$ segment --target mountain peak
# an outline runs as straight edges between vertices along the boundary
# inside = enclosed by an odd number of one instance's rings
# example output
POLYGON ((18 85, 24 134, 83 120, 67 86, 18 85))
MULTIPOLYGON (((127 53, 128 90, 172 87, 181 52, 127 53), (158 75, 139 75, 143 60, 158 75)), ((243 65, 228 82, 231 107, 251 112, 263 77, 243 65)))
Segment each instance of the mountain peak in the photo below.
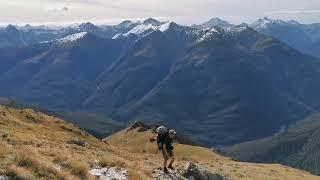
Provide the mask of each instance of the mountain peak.
POLYGON ((33 27, 29 24, 27 24, 22 27, 26 29, 31 29, 33 27))
POLYGON ((273 21, 273 19, 266 16, 262 18, 262 20, 271 21, 273 21))
POLYGON ((89 32, 94 31, 98 29, 98 27, 93 24, 89 22, 85 22, 87 23, 83 23, 79 25, 79 29, 81 29, 83 31, 88 31, 89 32))
POLYGON ((229 23, 229 22, 226 21, 216 17, 217 18, 213 18, 208 21, 203 23, 203 24, 198 25, 198 27, 200 27, 202 29, 217 27, 224 28, 229 28, 234 26, 234 25, 229 23))
POLYGON ((118 25, 118 26, 125 27, 129 27, 134 24, 135 24, 135 23, 129 20, 126 20, 124 21, 119 24, 118 25))
POLYGON ((4 29, 7 31, 18 31, 18 30, 14 25, 10 24, 4 29))
POLYGON ((289 20, 291 21, 287 21, 289 22, 287 23, 299 25, 300 23, 299 22, 294 20, 289 20))
POLYGON ((219 23, 228 23, 228 22, 219 18, 215 17, 216 18, 212 18, 208 21, 206 22, 219 23))
POLYGON ((259 19, 250 25, 250 27, 253 27, 255 29, 261 29, 265 28, 269 25, 271 24, 275 24, 286 23, 284 22, 285 21, 272 19, 268 17, 264 17, 261 19, 259 19))
POLYGON ((146 19, 143 23, 144 24, 159 25, 161 24, 161 22, 157 20, 152 18, 150 18, 146 19))
POLYGON ((179 25, 173 22, 169 22, 165 23, 159 26, 158 29, 159 31, 164 32, 172 28, 181 27, 179 25))

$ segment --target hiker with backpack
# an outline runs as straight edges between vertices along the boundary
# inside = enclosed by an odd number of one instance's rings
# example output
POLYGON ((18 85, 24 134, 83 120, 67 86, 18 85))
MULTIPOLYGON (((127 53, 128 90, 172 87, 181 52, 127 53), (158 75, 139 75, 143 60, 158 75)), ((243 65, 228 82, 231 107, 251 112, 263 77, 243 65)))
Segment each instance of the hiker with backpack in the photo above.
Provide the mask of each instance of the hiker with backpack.
POLYGON ((167 163, 170 158, 170 162, 168 168, 172 170, 174 170, 173 165, 174 161, 174 157, 173 150, 174 149, 173 144, 173 139, 176 133, 175 130, 169 130, 168 132, 168 128, 164 126, 161 126, 157 128, 157 138, 156 138, 158 146, 158 149, 162 151, 163 156, 164 160, 164 172, 167 173, 169 172, 167 168, 167 163))

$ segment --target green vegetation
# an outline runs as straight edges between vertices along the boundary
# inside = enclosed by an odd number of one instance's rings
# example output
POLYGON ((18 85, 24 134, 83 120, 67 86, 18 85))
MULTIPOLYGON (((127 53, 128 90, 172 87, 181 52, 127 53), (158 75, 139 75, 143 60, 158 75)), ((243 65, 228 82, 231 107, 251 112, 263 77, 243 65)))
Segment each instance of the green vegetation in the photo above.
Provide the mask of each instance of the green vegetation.
POLYGON ((289 128, 284 132, 270 137, 241 144, 226 148, 222 149, 226 152, 226 154, 238 159, 245 161, 256 162, 260 162, 279 163, 297 168, 303 169, 318 175, 320 174, 320 113, 318 113, 304 120, 289 128))

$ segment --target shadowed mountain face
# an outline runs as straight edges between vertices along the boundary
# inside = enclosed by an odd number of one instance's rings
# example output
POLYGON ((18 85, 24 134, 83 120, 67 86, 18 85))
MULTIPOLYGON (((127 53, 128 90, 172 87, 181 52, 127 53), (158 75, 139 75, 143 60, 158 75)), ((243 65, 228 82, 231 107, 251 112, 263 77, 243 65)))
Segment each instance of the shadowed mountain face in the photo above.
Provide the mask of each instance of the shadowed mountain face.
MULTIPOLYGON (((279 42, 261 35, 250 29, 247 29, 235 35, 218 34, 211 40, 196 43, 186 49, 184 54, 177 59, 171 67, 169 72, 151 91, 138 101, 126 101, 123 106, 118 106, 112 113, 114 118, 123 119, 167 120, 177 128, 185 131, 206 144, 232 144, 247 139, 265 136, 277 132, 282 125, 286 125, 298 120, 308 114, 310 110, 319 106, 310 94, 317 95, 313 88, 320 89, 312 83, 308 83, 305 79, 311 71, 318 74, 318 70, 313 68, 316 63, 319 67, 318 60, 302 55, 279 42), (308 72, 302 79, 300 75, 306 73, 306 68, 308 72), (302 86, 306 88, 297 89, 302 86)), ((124 86, 118 84, 117 89, 110 94, 115 93, 124 86)), ((311 81, 317 82, 318 78, 311 75, 311 81)), ((126 81, 137 76, 126 75, 126 81)), ((102 99, 103 96, 99 96, 95 99, 102 99)))
POLYGON ((183 53, 187 45, 192 42, 192 37, 189 37, 184 31, 173 28, 163 33, 159 31, 152 32, 151 34, 137 41, 129 51, 123 56, 118 59, 113 65, 113 66, 103 73, 98 79, 99 89, 87 99, 84 106, 89 108, 98 109, 109 113, 116 114, 121 111, 127 111, 130 107, 130 103, 135 103, 142 99, 166 77, 174 63, 183 53))
POLYGON ((0 91, 6 96, 11 96, 51 108, 63 108, 72 109, 78 106, 89 94, 95 90, 96 86, 94 82, 95 78, 117 58, 121 51, 121 43, 115 40, 104 40, 88 34, 84 37, 76 42, 64 42, 60 43, 52 42, 43 43, 20 50, 17 50, 17 55, 19 58, 9 57, 14 59, 7 61, 10 63, 3 62, 7 67, 11 67, 1 73, 0 83, 5 85, 0 91), (16 62, 10 62, 14 60, 16 62))
MULTIPOLYGON (((22 48, 10 48, 0 51, 7 52, 1 55, 1 62, 5 66, 0 73, 0 95, 20 99, 53 109, 89 110, 106 114, 113 119, 126 122, 134 120, 155 121, 164 121, 175 128, 208 146, 219 144, 233 144, 271 135, 281 128, 307 116, 320 107, 317 99, 320 88, 318 84, 320 77, 320 60, 304 55, 273 38, 261 34, 246 26, 238 26, 227 29, 198 30, 178 25, 174 23, 158 23, 151 19, 136 27, 133 34, 123 34, 114 39, 103 39, 91 33, 80 33, 56 40, 22 48)), ((93 28, 89 23, 85 28, 93 28)), ((131 25, 127 21, 123 26, 131 25)))
POLYGON ((306 170, 315 174, 320 174, 319 159, 320 141, 319 143, 320 133, 319 129, 320 127, 320 117, 319 113, 317 113, 291 127, 287 130, 274 136, 241 144, 230 147, 224 149, 227 155, 231 156, 244 161, 256 162, 260 162, 279 163, 290 166, 306 170))
POLYGON ((21 38, 21 33, 17 28, 10 24, 5 28, 0 30, 0 47, 9 46, 24 46, 25 44, 25 43, 21 38))

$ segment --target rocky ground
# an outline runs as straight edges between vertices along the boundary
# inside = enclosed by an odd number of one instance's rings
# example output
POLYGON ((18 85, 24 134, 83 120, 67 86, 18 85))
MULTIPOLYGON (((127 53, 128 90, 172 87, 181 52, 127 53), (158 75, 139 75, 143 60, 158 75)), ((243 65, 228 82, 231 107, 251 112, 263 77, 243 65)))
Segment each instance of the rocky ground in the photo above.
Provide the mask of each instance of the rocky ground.
POLYGON ((0 174, 0 180, 8 180, 9 178, 5 176, 1 176, 0 174))
MULTIPOLYGON (((169 170, 169 173, 164 173, 162 169, 156 169, 154 170, 152 175, 154 180, 231 180, 231 178, 228 178, 222 175, 215 173, 213 173, 202 167, 201 167, 190 161, 183 167, 179 167, 175 170, 169 170)), ((95 176, 99 177, 99 180, 127 180, 129 179, 128 172, 126 169, 118 167, 111 167, 101 168, 97 167, 88 172, 93 176, 95 176)))
POLYGON ((104 168, 97 168, 93 169, 90 171, 89 172, 91 175, 99 177, 100 180, 111 180, 109 179, 116 180, 128 180, 128 171, 126 169, 118 167, 106 167, 104 168))
POLYGON ((202 167, 201 167, 190 161, 186 164, 184 168, 179 167, 178 169, 173 171, 169 171, 169 173, 165 173, 161 170, 154 170, 153 175, 154 180, 231 180, 231 179, 219 174, 215 173, 213 173, 202 167))

